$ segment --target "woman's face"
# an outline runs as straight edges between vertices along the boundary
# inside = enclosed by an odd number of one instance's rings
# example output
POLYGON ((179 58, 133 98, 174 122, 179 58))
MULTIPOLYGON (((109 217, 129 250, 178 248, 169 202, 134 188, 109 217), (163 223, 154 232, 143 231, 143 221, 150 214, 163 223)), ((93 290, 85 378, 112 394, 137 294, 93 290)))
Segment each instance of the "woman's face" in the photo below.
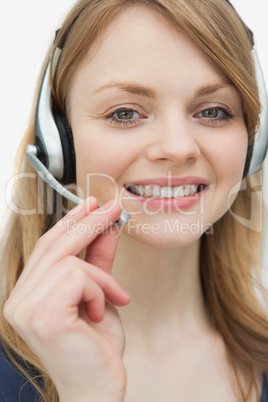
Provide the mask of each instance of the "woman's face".
POLYGON ((243 173, 247 150, 247 135, 240 96, 236 89, 206 54, 183 33, 177 31, 147 9, 133 8, 125 11, 110 25, 93 53, 89 53, 77 70, 71 83, 68 101, 69 120, 73 131, 77 162, 77 184, 83 191, 85 196, 89 194, 96 196, 100 205, 113 198, 119 198, 124 209, 130 212, 132 217, 129 226, 124 228, 125 232, 145 243, 160 247, 172 247, 185 246, 197 238, 226 212, 233 200, 243 173))

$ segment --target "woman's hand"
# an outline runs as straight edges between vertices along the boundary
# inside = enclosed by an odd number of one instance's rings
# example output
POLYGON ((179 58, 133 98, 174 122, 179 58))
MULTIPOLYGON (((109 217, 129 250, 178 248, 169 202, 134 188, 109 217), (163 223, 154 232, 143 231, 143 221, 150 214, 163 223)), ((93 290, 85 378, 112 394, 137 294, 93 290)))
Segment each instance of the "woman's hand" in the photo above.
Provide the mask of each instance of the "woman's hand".
POLYGON ((119 316, 114 306, 123 306, 129 303, 129 296, 110 275, 118 240, 118 230, 110 225, 119 218, 121 210, 117 203, 109 209, 110 203, 97 210, 97 200, 92 197, 75 208, 39 240, 4 308, 5 317, 36 354, 46 369, 55 384, 62 402, 98 401, 117 402, 125 400, 126 374, 122 359, 124 348, 124 333, 119 316), (77 255, 86 248, 86 260, 81 260, 77 255))

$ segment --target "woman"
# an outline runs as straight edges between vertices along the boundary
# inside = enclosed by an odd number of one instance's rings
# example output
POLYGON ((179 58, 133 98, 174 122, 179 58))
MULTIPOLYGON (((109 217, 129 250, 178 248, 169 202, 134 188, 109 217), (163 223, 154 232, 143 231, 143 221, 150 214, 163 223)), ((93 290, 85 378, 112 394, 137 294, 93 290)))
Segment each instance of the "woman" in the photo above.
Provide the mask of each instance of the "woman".
MULTIPOLYGON (((248 225, 241 225, 235 217, 250 213, 251 192, 248 186, 239 192, 242 177, 246 172, 259 119, 260 105, 248 35, 238 16, 226 1, 213 0, 191 1, 182 0, 164 1, 84 0, 77 3, 63 24, 54 45, 63 47, 52 85, 54 113, 64 113, 72 129, 76 158, 76 183, 80 195, 94 195, 72 210, 51 229, 48 213, 26 215, 13 214, 3 257, 4 315, 1 320, 3 363, 9 358, 29 382, 24 386, 23 377, 8 371, 0 391, 18 401, 18 391, 27 400, 41 397, 46 401, 216 401, 264 401, 267 394, 266 374, 268 370, 268 316, 255 290, 265 293, 258 280, 259 234, 248 225), (115 224, 123 208, 131 214, 130 222, 122 228, 115 224), (8 391, 8 381, 18 381, 17 390, 8 391)), ((16 192, 15 205, 21 209, 36 209, 40 198, 36 180, 24 180, 16 192)), ((34 129, 31 123, 22 148, 34 141, 34 129)), ((46 188, 41 197, 45 205, 50 203, 46 188)), ((21 158, 20 170, 28 172, 30 168, 21 158)))

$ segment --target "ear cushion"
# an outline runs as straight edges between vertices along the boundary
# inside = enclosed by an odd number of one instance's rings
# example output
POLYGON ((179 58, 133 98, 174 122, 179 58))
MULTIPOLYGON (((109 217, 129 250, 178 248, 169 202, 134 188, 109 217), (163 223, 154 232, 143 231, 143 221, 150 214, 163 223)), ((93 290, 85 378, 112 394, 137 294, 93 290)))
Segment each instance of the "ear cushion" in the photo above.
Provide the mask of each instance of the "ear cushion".
POLYGON ((58 129, 62 146, 63 153, 64 167, 64 172, 63 176, 61 180, 63 184, 70 184, 76 180, 76 162, 74 145, 72 131, 70 126, 66 117, 63 113, 59 112, 54 117, 55 122, 58 129))
POLYGON ((249 173, 250 164, 252 159, 253 151, 254 144, 252 144, 248 146, 248 150, 247 154, 246 161, 243 174, 243 178, 247 177, 249 173))

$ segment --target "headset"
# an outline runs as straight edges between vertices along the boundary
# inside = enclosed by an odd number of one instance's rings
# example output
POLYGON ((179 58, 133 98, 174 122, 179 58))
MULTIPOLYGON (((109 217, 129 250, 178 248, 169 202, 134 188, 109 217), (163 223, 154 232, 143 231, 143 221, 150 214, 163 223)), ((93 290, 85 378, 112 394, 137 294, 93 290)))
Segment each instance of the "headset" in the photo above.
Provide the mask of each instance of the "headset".
MULTIPOLYGON (((38 174, 46 183, 58 193, 78 206, 83 200, 72 193, 58 181, 66 185, 74 182, 76 178, 75 154, 72 131, 65 115, 60 112, 54 115, 52 111, 52 102, 50 82, 50 73, 51 57, 50 57, 43 76, 39 93, 38 98, 35 119, 35 143, 27 145, 25 152, 27 159, 38 174)), ((129 221, 131 216, 128 212, 123 210, 119 218, 114 224, 118 226, 125 226, 129 221)), ((57 47, 54 56, 54 63, 52 67, 52 75, 54 73, 63 47, 57 47)), ((50 222, 46 230, 50 227, 50 222)))
MULTIPOLYGON (((38 99, 35 118, 35 144, 29 144, 26 148, 25 154, 27 158, 40 177, 57 192, 77 205, 83 200, 76 196, 66 189, 62 184, 68 184, 74 182, 76 178, 75 153, 72 132, 66 117, 63 113, 59 113, 53 114, 51 91, 49 78, 50 74, 50 67, 54 75, 66 38, 59 44, 54 53, 53 65, 51 66, 51 57, 50 57, 42 79, 38 99)), ((257 54, 252 31, 247 27, 239 17, 246 31, 251 46, 251 50, 255 65, 256 76, 262 108, 260 119, 260 125, 257 133, 255 134, 254 143, 249 146, 243 177, 250 175, 257 171, 261 166, 265 158, 268 146, 268 111, 266 87, 262 71, 257 54)), ((116 224, 120 225, 124 225, 130 220, 130 214, 123 210, 116 224)), ((229 0, 225 0, 234 10, 236 12, 229 0)))

